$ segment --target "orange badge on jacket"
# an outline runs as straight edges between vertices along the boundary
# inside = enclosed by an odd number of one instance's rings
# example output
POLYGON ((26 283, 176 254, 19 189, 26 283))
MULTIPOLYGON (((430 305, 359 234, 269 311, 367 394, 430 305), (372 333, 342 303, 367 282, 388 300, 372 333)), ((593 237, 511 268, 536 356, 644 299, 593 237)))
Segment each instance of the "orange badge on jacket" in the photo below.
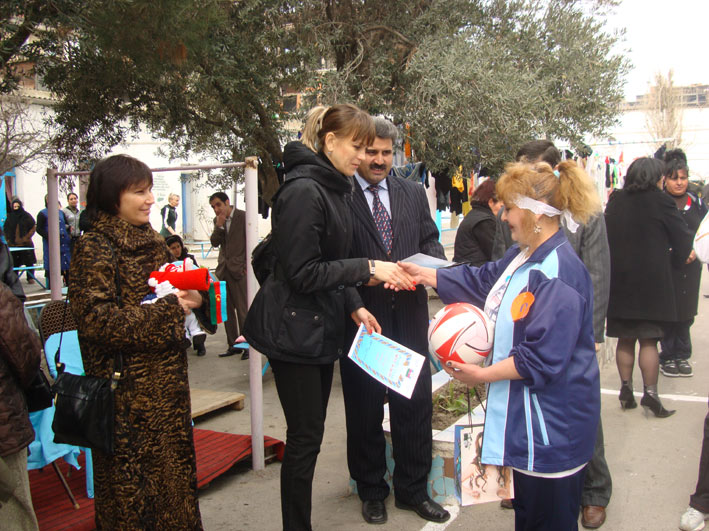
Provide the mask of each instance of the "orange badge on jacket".
POLYGON ((528 313, 535 299, 534 295, 530 292, 521 292, 513 301, 511 307, 511 314, 513 321, 517 321, 527 316, 528 313))

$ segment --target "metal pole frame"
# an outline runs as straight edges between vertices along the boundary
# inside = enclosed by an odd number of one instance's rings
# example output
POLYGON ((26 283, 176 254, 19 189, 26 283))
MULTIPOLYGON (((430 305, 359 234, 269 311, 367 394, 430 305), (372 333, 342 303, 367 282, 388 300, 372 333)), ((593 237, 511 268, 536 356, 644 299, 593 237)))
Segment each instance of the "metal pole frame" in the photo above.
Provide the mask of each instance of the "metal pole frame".
POLYGON ((51 297, 52 300, 62 300, 62 294, 61 262, 60 253, 59 224, 58 193, 58 181, 56 169, 48 168, 47 173, 47 215, 49 246, 48 244, 49 257, 42 257, 45 261, 49 259, 49 277, 51 297))
MULTIPOLYGON (((261 354, 251 347, 250 351, 249 366, 251 403, 252 457, 252 466, 254 470, 262 470, 265 466, 263 423, 262 373, 261 360, 261 354)), ((247 257, 251 256, 254 248, 258 242, 258 161, 257 157, 247 157, 246 161, 245 180, 245 201, 246 245, 247 257)), ((247 260, 247 300, 249 308, 259 287, 251 266, 250 260, 247 260)))

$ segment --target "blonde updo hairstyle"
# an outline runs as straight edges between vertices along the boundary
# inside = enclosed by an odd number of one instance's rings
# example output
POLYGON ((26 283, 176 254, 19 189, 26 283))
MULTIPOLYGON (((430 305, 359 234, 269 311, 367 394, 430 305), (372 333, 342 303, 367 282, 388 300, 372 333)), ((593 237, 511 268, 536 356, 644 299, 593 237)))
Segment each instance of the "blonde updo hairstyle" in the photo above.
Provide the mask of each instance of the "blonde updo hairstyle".
POLYGON ((316 153, 318 151, 317 142, 317 136, 318 132, 322 127, 322 121, 325 113, 330 107, 319 105, 309 110, 305 117, 305 123, 300 140, 303 144, 316 153))
MULTIPOLYGON (((564 161, 557 166, 558 178, 550 165, 545 162, 528 163, 520 162, 508 164, 505 168, 505 172, 496 184, 497 197, 502 200, 507 208, 513 206, 516 196, 526 196, 545 203, 561 211, 568 210, 579 224, 584 224, 601 210, 600 200, 592 182, 585 172, 572 161, 564 161)), ((527 233, 531 232, 535 223, 535 213, 524 209, 523 230, 527 233)))
POLYGON ((351 104, 339 104, 328 108, 319 106, 309 111, 301 141, 312 150, 317 152, 323 150, 325 145, 325 139, 328 133, 332 133, 339 138, 350 138, 356 143, 360 143, 368 146, 373 142, 376 136, 376 131, 373 118, 366 112, 351 104))

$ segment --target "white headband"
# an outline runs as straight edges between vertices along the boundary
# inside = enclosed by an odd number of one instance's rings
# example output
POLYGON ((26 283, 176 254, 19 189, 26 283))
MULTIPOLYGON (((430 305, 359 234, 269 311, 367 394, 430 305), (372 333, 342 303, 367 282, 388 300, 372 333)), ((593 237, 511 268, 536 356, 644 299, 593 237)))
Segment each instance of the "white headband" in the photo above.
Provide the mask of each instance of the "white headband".
POLYGON ((570 232, 575 233, 579 225, 573 218, 571 214, 568 210, 561 211, 550 205, 540 201, 531 198, 527 196, 518 195, 513 202, 518 207, 533 212, 534 214, 552 216, 561 216, 570 232))

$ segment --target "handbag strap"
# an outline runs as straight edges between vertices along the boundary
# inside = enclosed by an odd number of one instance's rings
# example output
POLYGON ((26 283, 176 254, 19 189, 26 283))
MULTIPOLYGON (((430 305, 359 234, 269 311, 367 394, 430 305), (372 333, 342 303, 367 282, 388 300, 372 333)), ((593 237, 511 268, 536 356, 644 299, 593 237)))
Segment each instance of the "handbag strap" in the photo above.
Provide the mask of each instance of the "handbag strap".
MULTIPOLYGON (((65 365, 60 362, 60 353, 64 330, 66 313, 69 301, 67 297, 65 302, 62 314, 62 322, 58 348, 55 354, 55 363, 58 375, 64 372, 65 365)), ((121 352, 117 350, 114 354, 114 369, 111 378, 111 389, 115 389, 122 375, 123 369, 123 358, 121 352)), ((109 239, 105 238, 111 251, 112 261, 115 265, 115 274, 116 296, 118 306, 122 307, 121 283, 119 273, 118 263, 114 249, 109 239)))

